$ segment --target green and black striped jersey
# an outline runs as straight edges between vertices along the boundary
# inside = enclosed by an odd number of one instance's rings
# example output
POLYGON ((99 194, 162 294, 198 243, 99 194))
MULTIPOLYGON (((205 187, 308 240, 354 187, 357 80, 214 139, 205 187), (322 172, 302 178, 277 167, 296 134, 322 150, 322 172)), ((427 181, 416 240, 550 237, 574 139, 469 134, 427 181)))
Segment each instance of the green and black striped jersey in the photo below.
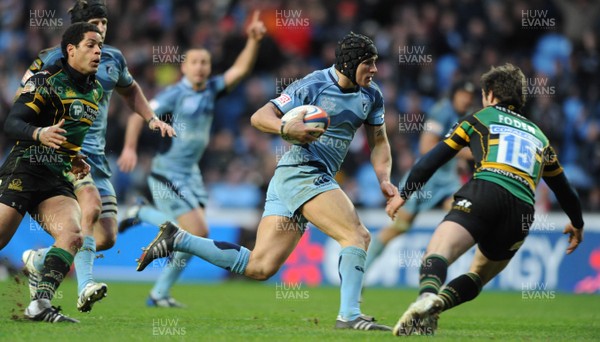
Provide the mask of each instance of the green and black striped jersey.
POLYGON ((63 134, 66 140, 57 151, 36 141, 27 139, 17 140, 11 153, 20 153, 22 159, 26 159, 31 163, 43 164, 55 174, 68 178, 67 174, 71 169, 73 158, 80 152, 84 138, 90 127, 98 115, 98 103, 103 95, 103 90, 100 84, 94 77, 88 78, 80 74, 74 76, 75 71, 63 65, 63 60, 45 70, 38 72, 27 81, 13 108, 20 112, 29 111, 29 113, 20 114, 31 119, 26 121, 29 125, 39 127, 48 127, 56 124, 62 119, 66 119, 62 128, 67 132, 63 134), (83 79, 74 79, 78 77, 83 79))
POLYGON ((538 126, 523 116, 500 105, 487 107, 462 119, 445 138, 444 143, 453 149, 459 150, 466 146, 470 146, 475 162, 475 170, 473 178, 486 180, 497 184, 505 188, 514 195, 527 203, 534 204, 535 189, 541 177, 552 177, 560 174, 563 170, 548 139, 538 126))

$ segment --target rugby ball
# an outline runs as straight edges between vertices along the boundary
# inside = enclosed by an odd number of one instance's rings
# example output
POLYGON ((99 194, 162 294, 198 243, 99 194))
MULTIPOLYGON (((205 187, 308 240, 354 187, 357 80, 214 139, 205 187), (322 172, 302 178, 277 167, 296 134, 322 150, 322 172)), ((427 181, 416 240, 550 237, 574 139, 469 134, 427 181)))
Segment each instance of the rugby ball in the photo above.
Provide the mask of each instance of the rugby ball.
MULTIPOLYGON (((291 120, 295 118, 304 110, 307 112, 304 114, 303 121, 306 126, 317 128, 321 128, 326 131, 330 123, 330 119, 328 113, 319 107, 312 105, 302 105, 289 110, 282 118, 282 124, 284 124, 291 120)), ((293 144, 300 144, 300 142, 294 139, 283 137, 285 140, 293 144)), ((314 137, 318 137, 322 134, 317 133, 313 133, 314 137)))

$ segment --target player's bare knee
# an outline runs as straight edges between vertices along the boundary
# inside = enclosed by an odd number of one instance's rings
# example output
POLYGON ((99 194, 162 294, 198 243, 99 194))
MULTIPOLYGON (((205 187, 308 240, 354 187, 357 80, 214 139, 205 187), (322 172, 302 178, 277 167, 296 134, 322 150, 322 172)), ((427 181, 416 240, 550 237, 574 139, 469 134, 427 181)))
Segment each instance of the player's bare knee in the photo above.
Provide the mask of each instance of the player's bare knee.
POLYGON ((96 250, 101 251, 106 250, 111 248, 115 245, 117 237, 117 223, 115 219, 108 217, 104 217, 99 220, 94 227, 94 235, 96 242, 96 250))
POLYGON ((85 224, 93 224, 99 220, 102 209, 102 202, 95 188, 87 186, 78 191, 77 196, 78 194, 79 203, 82 213, 82 221, 85 224))
POLYGON ((99 202, 88 203, 84 206, 82 206, 82 223, 92 225, 99 220, 102 209, 102 204, 98 201, 99 202))
POLYGON ((116 241, 116 234, 106 234, 99 237, 96 240, 96 250, 99 251, 107 250, 111 248, 115 245, 116 241))
POLYGON ((366 250, 370 244, 371 238, 370 232, 361 224, 356 228, 355 233, 355 240, 356 240, 354 244, 366 250))
POLYGON ((67 248, 70 252, 75 253, 82 246, 83 242, 83 236, 80 229, 78 225, 67 227, 59 232, 56 238, 56 245, 63 248, 67 248))
POLYGON ((351 233, 337 239, 338 243, 343 246, 356 246, 366 250, 370 243, 371 237, 369 232, 363 225, 359 224, 355 229, 351 231, 351 233))

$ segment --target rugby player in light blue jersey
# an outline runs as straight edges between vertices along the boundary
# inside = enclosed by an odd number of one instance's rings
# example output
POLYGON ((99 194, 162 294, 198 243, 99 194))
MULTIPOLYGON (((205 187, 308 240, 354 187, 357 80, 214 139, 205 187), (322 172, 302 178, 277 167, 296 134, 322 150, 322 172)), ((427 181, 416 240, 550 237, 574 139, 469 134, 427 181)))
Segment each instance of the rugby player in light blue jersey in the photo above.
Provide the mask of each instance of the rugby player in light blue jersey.
POLYGON ((359 301, 370 234, 359 219, 353 204, 334 179, 347 153, 355 132, 364 124, 371 151, 371 161, 379 180, 381 189, 387 199, 397 195, 397 189, 390 181, 392 159, 384 123, 384 107, 382 94, 372 79, 376 72, 377 49, 371 39, 362 35, 350 33, 339 42, 336 49, 336 64, 330 68, 316 71, 293 83, 277 98, 272 100, 253 114, 251 121, 253 126, 266 133, 281 134, 302 143, 294 146, 281 159, 268 188, 264 213, 258 227, 256 243, 253 251, 228 242, 219 242, 195 236, 169 222, 162 223, 159 235, 146 249, 138 261, 138 271, 142 270, 155 259, 176 251, 191 253, 227 270, 258 280, 266 280, 277 272, 297 245, 308 221, 340 243, 339 272, 341 280, 341 304, 335 327, 341 329, 374 330, 392 330, 388 326, 377 324, 374 319, 361 313, 359 301), (302 115, 282 125, 281 116, 292 108, 308 104, 320 106, 329 113, 331 121, 328 131, 303 125, 302 115), (312 136, 316 132, 324 134, 318 138, 312 136))
MULTIPOLYGON (((126 217, 118 226, 121 232, 141 221, 158 226, 168 220, 176 220, 182 228, 194 235, 206 237, 208 232, 204 209, 208 197, 198 164, 209 142, 215 104, 218 97, 233 89, 252 69, 259 51, 260 43, 266 31, 264 24, 259 19, 260 11, 255 11, 247 30, 248 37, 246 45, 232 66, 222 74, 211 77, 211 55, 206 49, 190 49, 185 52, 185 59, 180 68, 184 77, 177 83, 167 88, 156 96, 150 103, 156 113, 178 130, 178 138, 164 140, 159 153, 153 160, 151 172, 148 182, 155 204, 159 210, 149 205, 137 205, 128 210, 126 217)), ((183 305, 171 297, 170 290, 193 255, 177 251, 172 257, 151 291, 147 302, 147 306, 168 307, 180 307, 183 305)), ((124 147, 118 162, 120 169, 125 172, 129 172, 135 167, 137 160, 136 147, 144 121, 137 115, 132 115, 127 129, 124 147)))
MULTIPOLYGON (((439 169, 422 189, 417 189, 412 197, 407 201, 406 205, 398 210, 394 222, 380 231, 372 240, 368 250, 366 265, 366 270, 379 257, 389 242, 396 237, 405 233, 410 229, 414 220, 419 213, 431 209, 440 204, 447 210, 452 202, 452 196, 459 188, 461 184, 457 170, 457 160, 453 159, 439 169)), ((425 122, 425 129, 421 134, 419 141, 419 153, 423 155, 433 148, 451 129, 460 117, 464 116, 473 104, 475 87, 471 82, 459 81, 454 84, 450 93, 450 97, 440 100, 432 109, 425 122)), ((469 149, 463 149, 458 156, 462 158, 471 158, 469 149)), ((407 174, 400 183, 404 184, 407 174)))
MULTIPOLYGON (((78 294, 77 307, 79 311, 89 312, 95 302, 103 298, 107 292, 107 284, 95 282, 93 278, 93 262, 96 256, 95 252, 111 248, 116 241, 117 225, 117 204, 115 191, 110 181, 111 171, 104 152, 108 109, 111 96, 114 90, 121 95, 130 108, 140 114, 148 123, 150 129, 161 131, 162 136, 174 136, 175 132, 171 126, 159 120, 150 107, 141 89, 130 74, 122 54, 117 48, 104 44, 100 65, 96 77, 104 89, 104 95, 99 104, 99 112, 88 132, 82 146, 82 153, 88 156, 86 160, 91 167, 91 172, 86 178, 74 181, 75 193, 82 212, 81 228, 84 239, 82 247, 76 255, 74 261, 78 284, 78 294)), ((107 28, 107 8, 102 0, 77 0, 69 11, 72 23, 85 22, 97 25, 104 41, 107 28)), ((30 293, 35 293, 40 277, 40 273, 49 248, 36 250, 28 250, 23 253, 23 259, 29 278, 30 293)), ((33 74, 53 64, 63 56, 59 45, 42 51, 24 75, 21 84, 21 88, 33 74)))

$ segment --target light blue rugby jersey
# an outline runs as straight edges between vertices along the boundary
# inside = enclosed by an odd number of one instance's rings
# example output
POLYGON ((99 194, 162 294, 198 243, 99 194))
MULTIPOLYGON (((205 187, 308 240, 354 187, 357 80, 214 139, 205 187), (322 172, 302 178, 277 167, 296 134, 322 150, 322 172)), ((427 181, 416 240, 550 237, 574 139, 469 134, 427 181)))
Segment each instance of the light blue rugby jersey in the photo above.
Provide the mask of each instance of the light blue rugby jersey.
POLYGON ((301 105, 316 105, 325 110, 330 116, 330 126, 318 140, 310 144, 296 145, 282 157, 277 166, 289 166, 317 162, 325 165, 331 175, 336 175, 348 151, 351 142, 357 129, 364 123, 372 125, 382 125, 384 121, 384 106, 382 93, 374 82, 367 88, 360 87, 358 91, 344 91, 337 85, 338 77, 333 66, 326 69, 316 71, 289 85, 278 98, 270 101, 283 113, 301 105))
MULTIPOLYGON (((444 136, 451 131, 455 123, 457 123, 459 119, 459 114, 454 109, 451 102, 447 97, 434 105, 427 117, 426 122, 430 120, 435 122, 441 126, 441 130, 430 132, 439 136, 440 140, 443 140, 444 136)), ((457 162, 456 158, 453 158, 437 170, 430 181, 437 184, 442 183, 448 183, 452 181, 458 181, 458 175, 456 170, 457 166, 457 162)))
MULTIPOLYGON (((117 87, 129 87, 134 81, 127 68, 126 62, 120 50, 109 45, 103 45, 102 49, 100 66, 96 74, 96 78, 101 84, 104 90, 104 95, 99 104, 99 114, 86 135, 82 147, 83 154, 90 154, 103 155, 105 151, 108 108, 113 91, 117 87)), ((53 64, 63 56, 59 45, 51 48, 41 51, 37 59, 32 64, 21 81, 21 87, 23 87, 28 78, 36 72, 45 68, 53 64)))
POLYGON ((189 173, 198 168, 198 163, 205 150, 210 138, 210 131, 214 115, 215 100, 224 93, 226 86, 223 74, 210 78, 207 82, 205 89, 196 92, 189 81, 184 77, 177 83, 160 92, 154 99, 150 101, 150 106, 160 118, 171 124, 177 133, 177 138, 162 138, 159 153, 153 159, 152 169, 162 174, 175 172, 180 173, 189 173))

